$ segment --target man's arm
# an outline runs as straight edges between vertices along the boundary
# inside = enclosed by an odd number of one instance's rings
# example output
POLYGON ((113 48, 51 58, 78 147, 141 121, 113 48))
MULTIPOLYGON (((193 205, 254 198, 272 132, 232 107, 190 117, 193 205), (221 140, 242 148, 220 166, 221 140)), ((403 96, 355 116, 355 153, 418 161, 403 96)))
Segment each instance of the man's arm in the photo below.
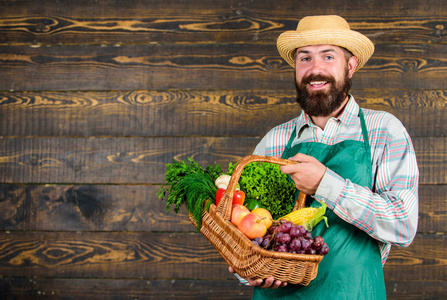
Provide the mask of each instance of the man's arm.
POLYGON ((399 246, 409 246, 416 234, 418 218, 418 187, 419 173, 413 146, 407 132, 403 130, 398 136, 393 135, 385 147, 381 157, 372 168, 376 168, 373 192, 368 188, 357 185, 348 180, 343 179, 331 170, 326 171, 314 196, 318 201, 326 203, 339 217, 361 229, 379 241, 399 246))

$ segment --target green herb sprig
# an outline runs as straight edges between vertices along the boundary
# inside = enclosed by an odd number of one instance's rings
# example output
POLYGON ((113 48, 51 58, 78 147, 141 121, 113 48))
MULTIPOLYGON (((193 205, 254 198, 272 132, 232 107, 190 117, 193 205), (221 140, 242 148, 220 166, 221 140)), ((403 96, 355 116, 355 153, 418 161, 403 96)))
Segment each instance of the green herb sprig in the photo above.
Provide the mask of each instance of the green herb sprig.
POLYGON ((178 213, 182 204, 186 205, 188 211, 192 216, 197 226, 197 230, 200 230, 203 209, 209 209, 209 205, 215 202, 215 198, 217 189, 214 184, 215 179, 223 173, 220 165, 213 166, 209 165, 204 169, 196 162, 192 158, 188 157, 187 162, 183 161, 179 162, 174 160, 171 164, 166 164, 167 170, 165 176, 165 183, 161 188, 156 191, 157 198, 160 200, 166 199, 166 208, 168 212, 174 204, 174 211, 178 213), (205 203, 208 199, 213 201, 207 203, 205 208, 205 203))

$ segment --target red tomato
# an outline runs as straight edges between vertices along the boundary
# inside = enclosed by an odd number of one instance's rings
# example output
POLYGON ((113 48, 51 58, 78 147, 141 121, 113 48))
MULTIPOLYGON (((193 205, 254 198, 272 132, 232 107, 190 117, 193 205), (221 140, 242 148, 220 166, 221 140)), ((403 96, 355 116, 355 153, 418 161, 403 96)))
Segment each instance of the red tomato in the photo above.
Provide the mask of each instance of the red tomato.
POLYGON ((237 190, 236 190, 233 195, 233 200, 232 205, 239 204, 243 205, 245 198, 245 193, 243 191, 237 190))

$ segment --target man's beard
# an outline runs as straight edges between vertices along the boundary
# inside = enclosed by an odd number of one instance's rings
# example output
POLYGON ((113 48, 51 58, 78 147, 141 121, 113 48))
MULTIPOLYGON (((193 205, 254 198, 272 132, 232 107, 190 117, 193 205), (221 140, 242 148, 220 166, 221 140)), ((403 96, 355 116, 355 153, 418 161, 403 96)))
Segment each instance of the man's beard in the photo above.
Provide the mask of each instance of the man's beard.
POLYGON ((334 77, 330 76, 316 75, 310 75, 302 79, 301 84, 298 84, 295 79, 295 83, 297 92, 297 98, 296 100, 304 111, 310 116, 321 117, 329 116, 333 112, 339 108, 346 98, 353 82, 348 76, 348 71, 346 68, 344 80, 337 83, 334 77), (323 91, 309 92, 307 85, 313 81, 325 81, 331 84, 331 89, 327 92, 323 91))

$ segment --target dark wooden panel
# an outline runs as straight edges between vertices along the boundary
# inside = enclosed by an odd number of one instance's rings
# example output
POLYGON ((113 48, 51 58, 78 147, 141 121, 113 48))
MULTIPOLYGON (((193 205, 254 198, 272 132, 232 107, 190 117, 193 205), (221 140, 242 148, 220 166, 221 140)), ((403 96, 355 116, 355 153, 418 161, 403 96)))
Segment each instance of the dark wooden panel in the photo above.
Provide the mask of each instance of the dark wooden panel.
POLYGON ((355 1, 346 1, 314 0, 311 5, 301 4, 297 10, 296 1, 289 0, 278 3, 272 0, 258 2, 222 1, 197 0, 193 1, 160 0, 154 1, 132 1, 132 5, 127 5, 127 1, 79 1, 57 5, 52 1, 2 1, 0 13, 0 44, 71 44, 75 43, 110 44, 184 42, 218 42, 244 43, 248 41, 267 43, 274 42, 279 34, 286 30, 295 29, 299 19, 307 15, 338 14, 343 16, 349 21, 352 28, 366 34, 376 43, 445 43, 444 30, 447 22, 446 15, 447 8, 436 0, 422 2, 418 1, 371 1, 367 3, 355 1))
MULTIPOLYGON (((0 232, 2 243, 0 255, 0 274, 6 274, 10 277, 40 277, 79 278, 142 279, 172 278, 185 279, 232 279, 233 275, 228 272, 227 265, 210 243, 199 233, 192 233, 88 232, 0 232)), ((445 235, 427 235, 419 234, 409 248, 393 248, 384 270, 387 280, 430 280, 447 280, 446 264, 444 262, 446 251, 441 245, 445 244, 445 235)))
POLYGON ((422 300, 440 300, 444 299, 447 292, 447 281, 434 281, 386 281, 387 299, 391 299, 422 300))
POLYGON ((173 159, 184 160, 191 157, 201 164, 206 164, 227 166, 229 162, 237 162, 241 157, 251 154, 260 138, 242 137, 231 138, 223 137, 215 137, 203 138, 198 137, 162 138, 64 138, 8 138, 0 139, 0 182, 5 183, 33 182, 38 183, 130 183, 134 184, 163 183, 166 163, 171 163, 173 159))
POLYGON ((417 234, 413 244, 406 248, 398 247, 393 247, 388 260, 384 268, 384 272, 386 280, 399 280, 424 281, 426 280, 447 281, 447 266, 445 262, 447 251, 445 247, 446 243, 446 236, 443 232, 439 234, 417 234))
POLYGON ((0 236, 2 243, 0 254, 0 274, 7 274, 12 277, 24 277, 95 278, 126 279, 155 279, 159 278, 192 279, 230 279, 235 278, 228 271, 228 266, 216 250, 201 233, 175 233, 163 232, 159 233, 123 232, 80 232, 0 232, 0 236))
MULTIPOLYGON (((139 90, 133 91, 77 92, 0 92, 0 135, 5 137, 24 136, 75 136, 80 137, 103 136, 183 136, 187 135, 204 136, 262 136, 273 127, 297 116, 300 112, 299 106, 295 103, 295 90, 250 90, 227 91, 215 90, 172 90, 160 91, 139 90)), ((447 136, 447 127, 443 125, 447 115, 445 107, 447 96, 445 90, 375 90, 352 90, 353 94, 362 107, 388 111, 400 119, 406 127, 412 137, 421 136, 447 136)))
MULTIPOLYGON (((56 46, 52 47, 0 46, 0 72, 2 76, 0 83, 0 91, 34 91, 49 90, 56 91, 79 90, 194 89, 227 89, 231 90, 276 89, 294 89, 292 68, 284 62, 277 52, 275 45, 266 45, 245 43, 241 44, 194 44, 143 45, 109 46, 56 46)), ((447 50, 447 45, 413 45, 402 44, 398 45, 380 45, 376 47, 376 52, 366 66, 360 70, 354 79, 354 87, 358 89, 374 89, 378 87, 385 89, 445 89, 444 79, 447 75, 447 60, 444 55, 447 50)))
POLYGON ((195 232, 195 228, 189 220, 184 206, 178 214, 173 211, 167 212, 166 201, 159 201, 156 196, 156 192, 161 186, 131 185, 87 185, 83 186, 61 185, 16 185, 0 184, 0 230, 54 231, 170 231, 195 232))
MULTIPOLYGON (((55 231, 169 231, 194 232, 195 228, 189 221, 184 206, 177 215, 173 210, 167 211, 165 201, 159 201, 156 197, 156 190, 161 186, 131 185, 89 185, 83 186, 61 185, 18 185, 0 184, 0 230, 55 231)), ((447 192, 447 185, 422 185, 419 191, 419 218, 418 233, 428 233, 445 232, 447 204, 446 198, 447 192)))
MULTIPOLYGON (((237 162, 241 157, 251 154, 261 138, 253 137, 176 137, 140 138, 52 138, 6 138, 0 139, 0 183, 104 183, 161 184, 163 180, 166 169, 165 165, 174 159, 184 160, 188 157, 192 157, 198 162, 205 165, 213 165, 220 164, 225 167, 231 162, 237 162)), ((447 184, 445 155, 447 147, 445 137, 415 137, 413 141, 420 171, 420 184, 447 184)))
POLYGON ((213 300, 251 299, 253 288, 239 284, 236 278, 229 280, 139 280, 123 280, 79 279, 37 278, 30 279, 26 278, 0 279, 0 298, 7 299, 23 300, 44 298, 47 299, 76 299, 91 300, 129 299, 186 300, 208 299, 213 300))
MULTIPOLYGON (((79 279, 35 278, 16 278, 10 279, 2 278, 0 282, 0 298, 7 299, 24 300, 41 298, 50 299, 70 299, 75 297, 79 299, 89 300, 116 299, 144 299, 183 300, 210 299, 214 300, 225 299, 250 299, 252 292, 252 288, 240 285, 236 280, 217 281, 193 280, 121 280, 79 279)), ((443 300, 447 291, 447 283, 440 281, 386 281, 387 299, 443 300)))

